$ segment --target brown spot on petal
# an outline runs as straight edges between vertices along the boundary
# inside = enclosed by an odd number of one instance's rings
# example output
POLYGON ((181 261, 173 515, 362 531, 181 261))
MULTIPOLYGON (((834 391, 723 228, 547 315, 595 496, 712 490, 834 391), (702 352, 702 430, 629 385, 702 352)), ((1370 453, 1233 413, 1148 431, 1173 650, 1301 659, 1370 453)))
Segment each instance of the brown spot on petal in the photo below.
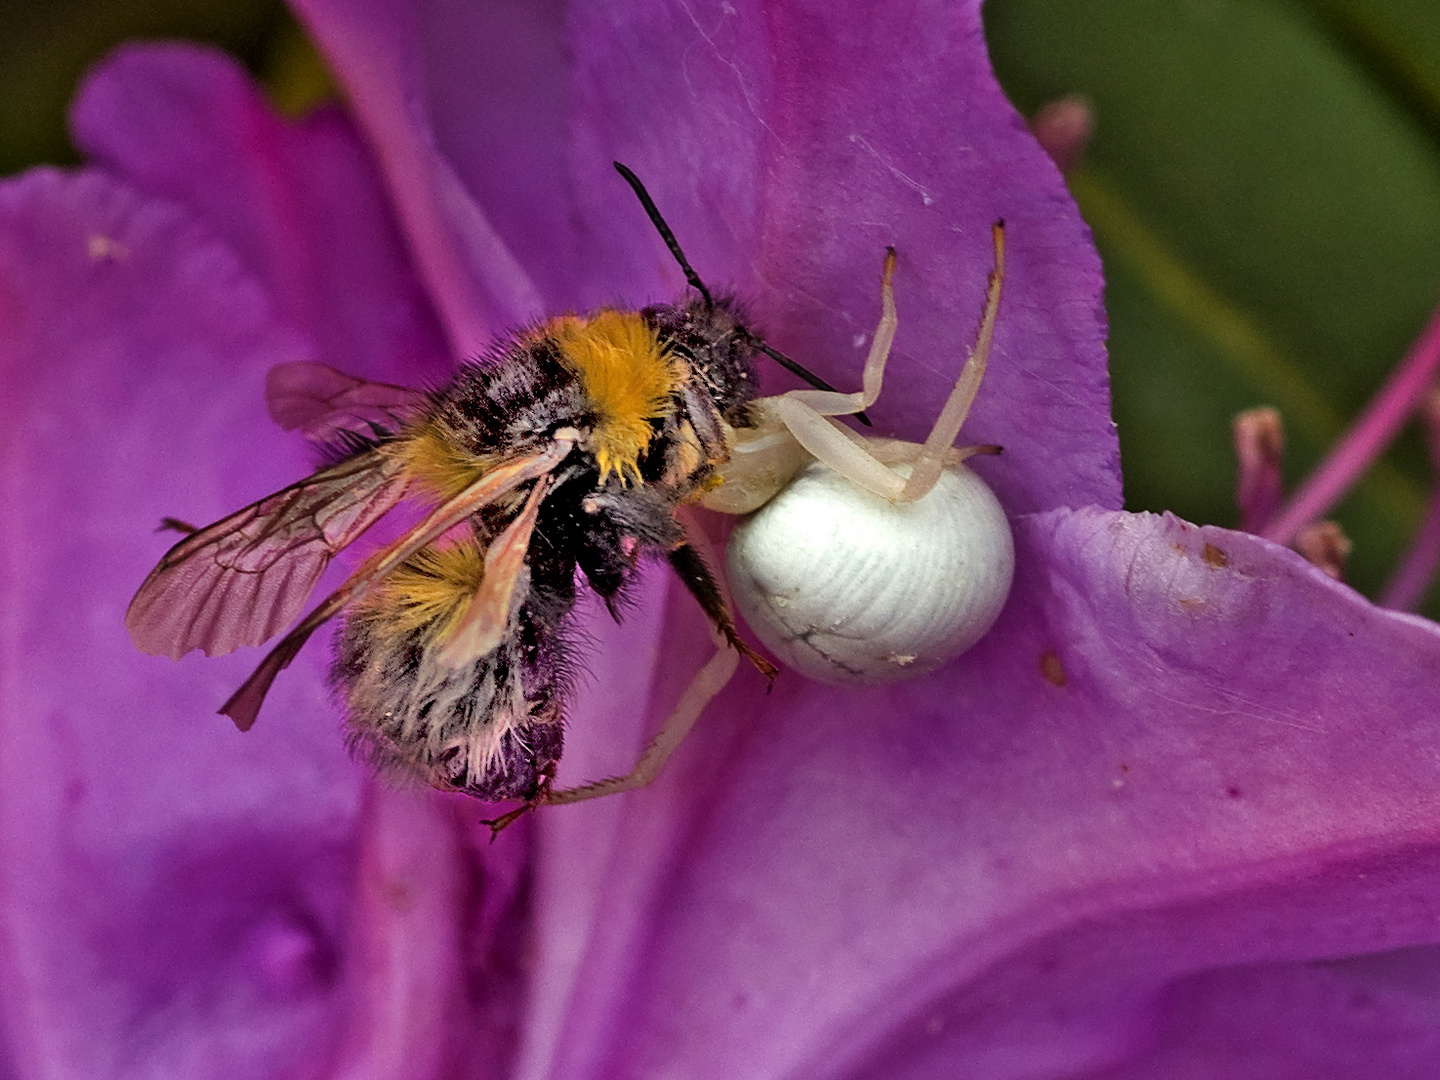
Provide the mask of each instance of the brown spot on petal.
POLYGON ((1067 682, 1067 676, 1058 654, 1053 649, 1044 651, 1041 655, 1039 663, 1042 676, 1055 687, 1064 687, 1067 682))
POLYGON ((1207 542, 1202 546, 1202 558, 1208 566, 1218 569, 1228 567, 1229 558, 1225 551, 1213 544, 1207 542))
POLYGON ((403 914, 411 910, 415 903, 415 899, 411 889, 404 881, 396 878, 388 878, 381 883, 381 890, 385 901, 393 911, 403 914))

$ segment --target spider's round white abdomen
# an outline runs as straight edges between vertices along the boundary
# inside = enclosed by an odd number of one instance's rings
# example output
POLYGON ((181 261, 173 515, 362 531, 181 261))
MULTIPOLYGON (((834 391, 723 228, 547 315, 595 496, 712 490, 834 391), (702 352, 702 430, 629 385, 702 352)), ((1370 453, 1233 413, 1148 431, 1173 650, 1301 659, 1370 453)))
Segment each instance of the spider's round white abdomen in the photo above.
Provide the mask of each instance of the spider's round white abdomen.
MULTIPOLYGON (((1003 607, 1013 579, 1014 549, 1010 528, 998 500, 980 478, 962 465, 945 470, 933 490, 912 503, 894 503, 864 490, 818 462, 807 467, 783 491, 736 527, 726 548, 726 562, 736 604, 754 633, 788 666, 812 678, 829 683, 880 683, 925 675, 968 649, 988 631, 1003 607)), ((909 466, 892 466, 904 476, 909 466)))

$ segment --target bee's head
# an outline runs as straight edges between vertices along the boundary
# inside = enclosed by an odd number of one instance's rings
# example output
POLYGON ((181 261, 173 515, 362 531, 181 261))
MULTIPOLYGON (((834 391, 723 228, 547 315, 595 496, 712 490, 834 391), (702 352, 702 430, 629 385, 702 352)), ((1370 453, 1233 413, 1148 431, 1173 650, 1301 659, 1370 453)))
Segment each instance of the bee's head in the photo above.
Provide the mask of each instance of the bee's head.
POLYGON ((747 328, 734 300, 725 296, 716 301, 708 295, 691 295, 679 304, 651 306, 640 312, 669 352, 682 360, 706 387, 721 415, 729 416, 757 395, 756 356, 766 349, 761 339, 747 328))

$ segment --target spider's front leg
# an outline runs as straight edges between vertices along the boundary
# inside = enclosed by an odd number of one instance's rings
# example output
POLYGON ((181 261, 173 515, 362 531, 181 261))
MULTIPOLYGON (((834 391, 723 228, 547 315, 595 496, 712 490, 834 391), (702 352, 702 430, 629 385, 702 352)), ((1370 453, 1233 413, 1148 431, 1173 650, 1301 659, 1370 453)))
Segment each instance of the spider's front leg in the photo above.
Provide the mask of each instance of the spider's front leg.
POLYGON ((726 483, 705 504, 720 510, 732 482, 746 494, 744 510, 755 510, 735 530, 727 547, 727 565, 738 608, 756 634, 790 666, 822 681, 871 683, 907 678, 929 672, 967 649, 989 630, 1002 608, 1013 577, 1015 548, 1003 510, 981 478, 958 463, 977 452, 998 452, 998 447, 953 447, 976 396, 991 352, 1004 274, 1004 230, 997 222, 992 231, 994 261, 976 341, 926 440, 922 444, 865 439, 828 419, 870 407, 878 397, 896 325, 893 291, 894 253, 887 253, 881 291, 883 314, 866 364, 861 393, 797 391, 759 402, 761 424, 747 434, 766 452, 751 458, 737 452, 721 473, 726 483), (786 453, 810 464, 787 474, 780 467, 760 474, 751 461, 784 461, 786 453))
POLYGON ((818 460, 859 487, 895 502, 912 502, 933 489, 943 469, 975 453, 995 452, 994 447, 968 447, 957 452, 953 445, 977 395, 989 359, 1004 274, 1004 227, 998 221, 991 230, 995 264, 989 277, 984 311, 974 345, 924 444, 906 444, 891 440, 869 440, 834 424, 829 417, 852 415, 872 407, 880 396, 886 366, 898 325, 893 286, 896 258, 894 249, 887 249, 881 280, 882 312, 863 371, 861 392, 849 394, 800 389, 755 403, 759 423, 754 428, 738 432, 731 463, 720 471, 724 483, 704 504, 725 513, 749 512, 768 500, 757 497, 771 486, 776 495, 809 459, 818 460), (731 509, 737 495, 724 489, 731 484, 755 488, 743 510, 731 509), (888 465, 905 461, 912 463, 907 475, 900 475, 888 465), (764 482, 756 483, 756 474, 764 471, 764 482))

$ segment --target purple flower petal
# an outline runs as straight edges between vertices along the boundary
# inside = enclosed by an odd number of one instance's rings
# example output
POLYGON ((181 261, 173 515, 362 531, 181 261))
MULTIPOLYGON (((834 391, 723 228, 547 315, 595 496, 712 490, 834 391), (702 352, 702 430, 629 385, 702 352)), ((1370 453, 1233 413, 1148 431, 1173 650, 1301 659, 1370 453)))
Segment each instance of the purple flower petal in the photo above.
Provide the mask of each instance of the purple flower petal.
POLYGON ((885 245, 896 245, 902 260, 896 286, 901 322, 893 377, 873 415, 885 427, 913 437, 927 430, 974 337, 991 261, 989 227, 999 217, 1009 222, 1010 267, 992 364, 966 435, 1007 446, 1006 455, 977 465, 1014 513, 1056 506, 1120 505, 1118 450, 1109 414, 1099 265, 1063 180, 996 87, 984 54, 976 2, 958 9, 927 0, 875 9, 754 5, 580 4, 570 9, 565 37, 577 55, 569 91, 557 86, 558 26, 516 4, 489 11, 483 28, 454 14, 458 5, 304 0, 299 6, 356 104, 360 123, 379 146, 408 236, 457 342, 497 328, 479 311, 500 311, 502 322, 602 302, 643 303, 669 299, 684 287, 678 271, 609 164, 619 157, 646 181, 702 277, 740 292, 777 345, 836 383, 855 383, 878 312, 878 276, 885 245), (554 108, 571 108, 568 187, 535 163, 553 162, 554 108), (528 285, 499 300, 495 280, 508 281, 496 243, 528 271, 528 285), (480 49, 471 64, 456 63, 457 35, 480 49), (559 220, 584 243, 551 244, 559 220), (479 135, 441 139, 473 123, 479 135), (532 72, 511 97, 516 72, 532 72), (558 266, 579 259, 586 273, 558 266))
POLYGON ((510 1057, 519 974, 512 946, 525 908, 518 885, 523 835, 488 852, 482 875, 445 799, 380 789, 347 757, 325 681, 325 650, 303 653, 270 696, 263 738, 240 735, 214 711, 255 660, 251 654, 181 666, 137 654, 122 630, 128 596, 169 541, 154 530, 165 511, 205 520, 306 470, 308 452, 298 439, 283 437, 264 414, 265 372, 303 348, 231 251, 179 206, 145 197, 102 173, 35 172, 0 186, 0 387, 12 410, 3 460, 6 642, 0 657, 0 891, 10 930, 0 957, 7 1025, 19 1074, 120 1075, 136 1060, 165 1075, 245 1076, 314 1075, 327 1059, 364 1077, 452 1075, 455 1061, 493 1065, 510 1057))
MULTIPOLYGON (((1318 966, 1310 961, 1436 942, 1436 698, 1440 637, 1432 623, 1378 611, 1286 552, 1247 536, 1121 513, 1103 364, 1098 265, 1059 178, 992 84, 973 4, 862 8, 578 6, 569 11, 309 0, 303 7, 351 93, 399 226, 346 124, 332 113, 293 129, 275 120, 229 65, 190 49, 130 50, 96 76, 75 113, 78 137, 112 172, 36 173, 0 187, 0 386, 13 410, 3 455, 6 635, 0 657, 0 880, 8 932, 0 942, 0 1003, 16 1074, 622 1076, 1210 1075, 1189 1019, 1232 1043, 1215 1074, 1279 1075, 1267 1036, 1296 1062, 1419 1063, 1433 1009, 1428 952, 1318 966), (680 276, 607 162, 630 163, 651 186, 702 275, 742 289, 774 342, 841 383, 857 369, 874 317, 880 251, 898 246, 901 334, 878 422, 911 435, 924 431, 974 330, 996 215, 1010 223, 1011 258, 997 348, 969 435, 1007 446, 988 472, 1016 520, 1020 575, 1008 609, 990 637, 939 675, 905 686, 837 692, 785 675, 768 698, 753 672, 736 679, 651 790, 542 813, 489 844, 473 803, 375 787, 344 756, 315 647, 278 683, 260 729, 243 738, 212 714, 254 657, 175 665, 134 654, 121 631, 124 603, 166 543, 150 531, 163 513, 208 520, 305 473, 305 449, 264 418, 263 373, 274 362, 311 358, 392 382, 439 360, 441 336, 467 352, 514 320, 602 301, 670 300, 680 276), (1356 1052, 1354 1041, 1387 1029, 1404 1034, 1397 1054, 1356 1052)), ((692 600, 653 574, 621 629, 581 613, 596 635, 591 680, 575 692, 562 783, 623 771, 712 647, 692 600)))
POLYGON ((1118 454, 1109 415, 1100 268, 1059 174, 1002 96, 985 61, 978 6, 915 2, 874 6, 726 4, 703 9, 665 4, 579 6, 572 18, 585 132, 579 145, 594 174, 612 153, 653 180, 683 235, 699 234, 691 260, 739 287, 778 346, 838 383, 855 384, 878 312, 878 275, 885 246, 895 245, 901 261, 895 284, 900 321, 894 373, 873 413, 879 424, 913 438, 926 433, 974 338, 991 261, 989 225, 1003 217, 1009 232, 1009 270, 990 370, 965 433, 969 440, 1004 444, 1003 457, 977 465, 1013 513, 1064 505, 1120 506, 1118 454))
POLYGON ((786 679, 728 745, 713 723, 662 782, 662 793, 626 805, 608 883, 615 901, 591 927, 590 962, 573 994, 567 1029, 579 1037, 556 1047, 552 1076, 646 1074, 664 1067, 689 1075, 1018 1075, 1017 1062, 1050 1060, 1042 1076, 1119 1061, 1150 1037, 1166 984, 1218 966, 1338 956, 1440 939, 1429 896, 1440 886, 1440 768, 1434 749, 1440 631, 1426 621, 1382 612, 1295 557, 1251 536, 1166 519, 1093 511, 1038 514, 1019 521, 1016 593, 999 626, 943 679, 837 697, 832 691, 786 679))
POLYGON ((1136 1058, 1116 1069, 1099 1074, 1107 1080, 1168 1080, 1172 1078, 1316 1078, 1429 1077, 1440 1054, 1440 956, 1433 945, 1338 962, 1265 965, 1201 973, 1167 990, 1157 1001, 1154 1039, 1136 1058))
MULTIPOLYGON (((355 0, 334 17, 323 4, 296 4, 347 90, 358 121, 373 145, 383 148, 378 158, 416 263, 456 355, 474 354, 501 330, 552 312, 563 299, 530 276, 546 265, 539 258, 524 266, 477 202, 453 162, 438 149, 438 130, 461 132, 460 118, 469 116, 489 135, 482 121, 496 112, 512 121, 510 145, 528 161, 552 161, 560 154, 555 142, 559 118, 547 112, 553 71, 562 60, 542 17, 530 14, 531 5, 513 4, 495 8, 486 26, 476 27, 473 15, 454 25, 462 4, 439 9, 369 0, 355 0), (476 93, 473 87, 435 85, 430 76, 427 53, 420 47, 422 37, 451 59, 438 67, 446 73, 501 71, 520 81, 515 95, 476 93), (435 115, 437 102, 456 122, 437 124, 435 115), (539 108, 531 106, 526 90, 539 90, 539 108), (469 63, 455 49, 477 50, 469 63), (504 34, 506 26, 516 27, 518 35, 504 34), (486 57, 503 62, 486 66, 486 57)), ((557 192, 555 172, 525 170, 529 188, 525 205, 549 209, 557 192)), ((521 255, 546 253, 539 247, 521 249, 521 255)), ((543 228, 537 240, 554 234, 543 228)))
POLYGON ((137 45, 121 48, 86 79, 70 114, 76 143, 93 160, 133 183, 139 190, 183 204, 213 227, 266 289, 280 316, 311 339, 310 357, 366 378, 415 383, 444 379, 453 368, 428 299, 415 278, 374 167, 344 114, 324 108, 294 126, 278 118, 234 61, 208 50, 182 45, 137 45))
POLYGON ((264 431, 263 372, 300 347, 228 249, 185 213, 93 171, 72 176, 40 170, 0 187, 0 278, 3 288, 0 376, 10 413, 4 457, 7 643, 3 653, 3 780, 0 784, 0 869, 12 931, 4 999, 17 1003, 19 1071, 111 1075, 133 1054, 192 1074, 243 1038, 251 1061, 286 1069, 305 1040, 325 1037, 349 885, 349 826, 362 779, 337 744, 320 654, 305 659, 275 702, 273 739, 247 741, 212 713, 248 658, 186 670, 136 653, 120 628, 129 594, 169 541, 155 532, 162 514, 207 518, 305 468, 303 449, 271 443, 261 455, 235 433, 264 431))

